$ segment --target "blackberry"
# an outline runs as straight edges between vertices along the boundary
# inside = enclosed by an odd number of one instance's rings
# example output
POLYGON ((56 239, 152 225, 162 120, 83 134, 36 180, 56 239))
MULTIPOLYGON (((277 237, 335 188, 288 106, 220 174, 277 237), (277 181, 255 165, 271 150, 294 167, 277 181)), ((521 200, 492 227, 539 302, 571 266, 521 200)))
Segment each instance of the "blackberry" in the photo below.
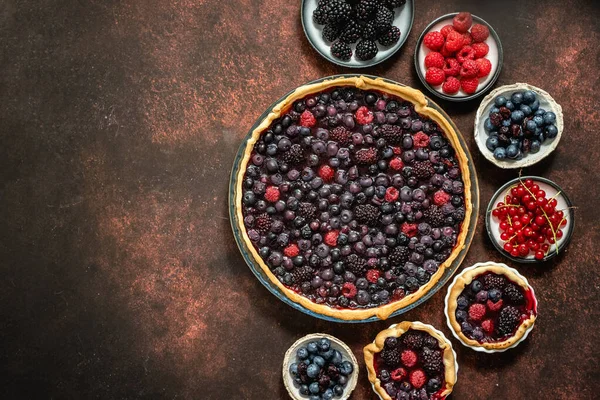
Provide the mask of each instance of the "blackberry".
POLYGON ((408 260, 410 253, 410 249, 409 251, 408 247, 403 246, 399 246, 399 247, 394 248, 388 258, 388 259, 392 265, 397 266, 403 266, 408 260))
POLYGON ((346 146, 350 144, 352 140, 352 133, 344 127, 338 126, 330 131, 329 139, 338 142, 341 146, 346 146))
POLYGON ((400 353, 398 349, 396 348, 391 348, 387 349, 383 349, 381 352, 381 357, 385 364, 389 367, 393 368, 397 367, 400 363, 400 353))
POLYGON ((316 206, 310 203, 300 203, 300 204, 297 211, 297 215, 306 219, 313 219, 317 210, 316 206))
POLYGON ((391 26, 394 19, 394 12, 388 8, 384 7, 379 7, 375 15, 375 25, 377 29, 380 33, 386 32, 391 26))
POLYGON ((264 235, 265 234, 269 231, 272 225, 272 220, 267 213, 264 213, 259 215, 255 218, 255 222, 254 224, 257 231, 264 235))
POLYGON ((357 276, 362 276, 366 273, 367 269, 367 265, 366 261, 362 258, 355 254, 350 254, 346 259, 346 266, 345 264, 346 270, 351 272, 357 276))
POLYGON ((505 287, 506 281, 504 277, 499 275, 493 274, 489 274, 485 275, 482 280, 484 284, 484 288, 489 291, 491 289, 496 289, 501 290, 505 287))
POLYGON ((519 310, 511 306, 506 306, 501 312, 498 321, 498 333, 503 336, 511 334, 517 326, 520 320, 521 316, 519 310))
POLYGON ((338 25, 334 24, 328 24, 323 28, 322 35, 322 36, 324 40, 329 42, 333 42, 339 37, 340 33, 340 29, 338 25))
POLYGON ((399 28, 395 26, 391 26, 389 29, 381 34, 378 39, 379 43, 384 46, 391 46, 398 42, 401 36, 401 32, 399 28))
POLYGON ((299 268, 295 268, 293 272, 292 273, 292 278, 294 282, 295 283, 299 285, 300 284, 304 282, 308 282, 312 280, 314 271, 311 267, 307 266, 304 266, 299 268))
POLYGON ((407 347, 414 350, 422 348, 423 344, 423 335, 419 332, 413 331, 411 330, 404 334, 401 339, 402 339, 402 343, 407 347))
POLYGON ((384 3, 386 7, 391 8, 396 8, 402 6, 406 3, 406 0, 383 0, 383 4, 384 3))
POLYGON ((426 347, 423 350, 421 357, 423 368, 426 372, 433 375, 443 370, 443 361, 442 356, 440 351, 432 350, 426 347))
POLYGON ((355 207, 354 211, 354 215, 357 221, 364 224, 371 226, 377 224, 380 214, 380 210, 376 207, 367 203, 366 205, 359 205, 355 207))
POLYGON ((429 161, 414 161, 412 166, 414 175, 419 179, 423 180, 428 179, 433 176, 435 172, 431 162, 429 161))
POLYGON ((281 159, 288 164, 296 164, 302 162, 304 159, 304 155, 303 150, 300 144, 293 144, 288 151, 282 154, 281 159))
POLYGON ((375 21, 373 19, 372 21, 368 21, 363 27, 362 36, 365 39, 376 40, 378 36, 378 32, 375 25, 375 21))
POLYGON ((352 13, 352 7, 343 0, 330 0, 328 4, 327 21, 330 23, 337 24, 347 20, 351 17, 352 13))
POLYGON ((349 61, 352 56, 352 50, 350 46, 342 41, 337 41, 331 46, 330 50, 332 55, 336 58, 345 61, 349 61))
POLYGON ((355 54, 358 59, 364 61, 370 60, 376 56, 378 52, 378 48, 375 42, 367 39, 364 39, 357 43, 355 54))
POLYGON ((361 0, 355 7, 355 11, 356 17, 360 20, 365 21, 369 20, 376 11, 378 6, 377 0, 361 0))
POLYGON ((380 127, 377 131, 380 137, 384 138, 388 144, 401 144, 403 136, 402 128, 398 126, 394 125, 385 124, 380 127))
POLYGON ((440 207, 435 205, 431 205, 427 210, 425 210, 423 214, 424 216, 431 226, 435 227, 439 227, 443 226, 444 222, 444 216, 440 207))
POLYGON ((356 43, 361 37, 362 33, 362 29, 359 23, 354 20, 349 20, 342 29, 340 36, 340 40, 348 44, 352 43, 356 43))
POLYGON ((511 283, 510 283, 505 286, 505 287, 503 291, 503 297, 508 300, 514 304, 522 304, 524 301, 524 297, 521 291, 515 284, 511 283))
POLYGON ((323 25, 327 23, 328 22, 329 4, 330 0, 320 0, 318 5, 317 7, 313 12, 313 20, 318 24, 323 25))
POLYGON ((362 149, 356 152, 355 155, 355 162, 359 165, 367 165, 374 164, 377 160, 377 150, 374 148, 368 148, 366 149, 362 149))

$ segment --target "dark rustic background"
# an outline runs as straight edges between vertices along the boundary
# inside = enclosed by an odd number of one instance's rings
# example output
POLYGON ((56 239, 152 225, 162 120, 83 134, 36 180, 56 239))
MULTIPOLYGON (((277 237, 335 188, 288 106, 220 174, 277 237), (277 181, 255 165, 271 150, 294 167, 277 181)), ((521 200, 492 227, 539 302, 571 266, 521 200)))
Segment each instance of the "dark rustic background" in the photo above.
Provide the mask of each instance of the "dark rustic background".
MULTIPOLYGON (((298 338, 310 332, 328 332, 346 341, 361 359, 363 346, 392 322, 408 319, 431 323, 449 335, 442 310, 443 292, 399 319, 366 325, 343 325, 324 322, 301 314, 276 299, 257 281, 242 260, 232 236, 227 209, 228 180, 234 154, 251 124, 269 105, 287 91, 310 80, 349 70, 327 63, 309 46, 300 26, 299 0, 227 1, 5 0, 0 6, 0 260, 0 398, 116 398, 285 399, 281 376, 283 352, 298 338)), ((433 18, 449 12, 468 10, 492 23, 504 43, 505 61, 498 85, 524 81, 548 90, 565 108, 565 133, 555 155, 525 172, 545 176, 559 183, 578 206, 575 235, 567 251, 552 263, 536 266, 515 265, 532 283, 540 300, 540 316, 531 337, 516 349, 504 354, 482 355, 455 343, 460 369, 454 399, 597 399, 600 395, 599 358, 599 297, 598 161, 600 157, 598 89, 600 7, 596 1, 416 1, 415 24, 403 49, 384 64, 365 70, 421 89, 411 60, 418 35, 433 18)), ((479 173, 482 209, 499 186, 518 173, 496 169, 478 154, 472 136, 477 101, 463 105, 441 103, 466 136, 479 173)), ((478 232, 463 266, 486 260, 504 261, 487 240, 480 217, 478 232)), ((363 366, 354 399, 374 399, 363 366)))

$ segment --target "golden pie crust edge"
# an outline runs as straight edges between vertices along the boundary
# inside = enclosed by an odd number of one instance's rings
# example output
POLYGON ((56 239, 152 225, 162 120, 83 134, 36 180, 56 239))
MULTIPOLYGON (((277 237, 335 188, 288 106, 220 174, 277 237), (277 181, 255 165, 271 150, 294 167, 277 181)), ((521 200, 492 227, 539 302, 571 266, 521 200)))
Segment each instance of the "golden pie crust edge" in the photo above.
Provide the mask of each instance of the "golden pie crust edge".
POLYGON ((397 310, 415 302, 433 287, 441 278, 446 268, 448 268, 464 247, 473 207, 471 195, 470 172, 468 166, 468 159, 465 152, 460 144, 457 134, 448 120, 438 111, 428 106, 427 100, 423 93, 415 89, 387 82, 380 78, 373 79, 363 76, 356 77, 341 77, 299 87, 283 100, 274 106, 272 110, 266 117, 252 132, 244 151, 237 177, 234 199, 237 218, 237 225, 241 232, 243 240, 253 258, 270 280, 276 286, 292 301, 318 314, 345 320, 363 320, 374 316, 382 320, 386 319, 397 310), (451 144, 456 154, 463 180, 465 203, 465 216, 457 239, 457 243, 448 259, 444 261, 426 285, 422 286, 415 292, 397 301, 379 307, 364 309, 337 309, 324 305, 317 304, 288 288, 278 280, 260 256, 250 240, 243 222, 242 193, 242 187, 243 179, 254 145, 262 133, 296 101, 310 94, 320 92, 336 86, 353 86, 362 90, 378 90, 401 98, 414 104, 416 112, 435 121, 440 127, 451 144))
POLYGON ((425 331, 437 340, 443 352, 444 375, 445 383, 445 390, 441 393, 441 397, 446 397, 451 393, 457 380, 457 372, 455 368, 455 359, 451 344, 447 339, 429 326, 416 321, 415 322, 405 321, 380 332, 376 337, 374 342, 364 347, 363 352, 369 380, 372 384, 376 393, 384 400, 393 400, 381 385, 381 381, 377 378, 374 364, 375 354, 383 351, 386 337, 400 337, 410 329, 425 331))
POLYGON ((491 272, 504 276, 527 291, 531 290, 531 287, 518 275, 506 267, 494 263, 490 263, 464 272, 457 276, 455 282, 449 289, 447 316, 453 329, 462 341, 469 346, 476 347, 482 347, 489 350, 501 350, 509 348, 519 341, 534 324, 537 316, 535 311, 532 312, 530 317, 523 321, 513 336, 504 341, 489 343, 481 343, 468 337, 462 333, 460 325, 456 319, 455 315, 457 307, 457 299, 467 285, 471 283, 473 279, 487 272, 491 272))

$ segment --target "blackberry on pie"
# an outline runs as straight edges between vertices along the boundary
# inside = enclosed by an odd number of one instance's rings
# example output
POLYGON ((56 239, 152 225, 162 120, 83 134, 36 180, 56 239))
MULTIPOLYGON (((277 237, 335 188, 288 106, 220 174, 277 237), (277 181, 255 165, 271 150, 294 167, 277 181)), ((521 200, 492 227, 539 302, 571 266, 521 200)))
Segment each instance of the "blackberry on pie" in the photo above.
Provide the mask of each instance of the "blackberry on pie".
POLYGON ((239 216, 243 238, 253 257, 271 281, 291 300, 318 313, 353 320, 375 316, 384 319, 396 310, 417 300, 439 281, 453 254, 457 254, 464 244, 472 207, 469 175, 465 154, 451 125, 424 103, 421 92, 365 77, 347 77, 326 81, 299 89, 279 104, 253 134, 253 139, 246 148, 242 167, 237 180, 239 216))

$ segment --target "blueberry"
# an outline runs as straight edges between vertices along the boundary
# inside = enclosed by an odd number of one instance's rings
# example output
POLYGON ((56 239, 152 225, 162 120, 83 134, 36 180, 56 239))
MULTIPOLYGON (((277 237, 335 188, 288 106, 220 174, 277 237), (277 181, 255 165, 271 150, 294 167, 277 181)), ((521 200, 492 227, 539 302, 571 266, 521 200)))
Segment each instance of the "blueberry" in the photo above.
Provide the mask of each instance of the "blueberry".
POLYGON ((325 390, 325 391, 322 395, 322 400, 329 400, 333 399, 334 395, 333 389, 329 388, 325 390))
POLYGON ((504 160, 506 157, 506 149, 503 147, 498 147, 495 149, 493 154, 496 159, 500 160, 504 160))
POLYGON ((539 109, 540 103, 538 99, 537 99, 532 103, 531 102, 530 107, 534 113, 536 111, 539 109))
POLYGON ((292 363, 289 367, 289 371, 292 376, 296 376, 298 372, 298 364, 296 363, 292 363))
POLYGON ((533 103, 536 99, 536 93, 530 90, 528 90, 524 92, 522 97, 525 104, 529 104, 533 103))
POLYGON ((320 390, 318 382, 314 382, 310 384, 309 389, 310 393, 315 394, 319 394, 320 390))
POLYGON ((523 102, 523 93, 521 92, 515 92, 511 97, 511 99, 514 104, 518 106, 519 105, 523 102))
POLYGON ((544 114, 543 115, 544 124, 548 125, 553 124, 556 122, 556 114, 553 112, 549 111, 544 114))
POLYGON ((478 280, 473 280, 470 285, 471 290, 473 293, 477 293, 482 290, 482 285, 480 281, 478 280))
POLYGON ((344 390, 343 386, 339 385, 335 385, 333 389, 334 393, 335 396, 340 397, 343 395, 344 391, 344 390))
POLYGON ((539 109, 535 110, 534 115, 538 115, 543 116, 546 112, 547 111, 542 108, 537 108, 539 109))
POLYGON ((488 298, 494 303, 501 299, 502 294, 500 290, 496 289, 490 289, 488 293, 488 298))
POLYGON ((506 153, 507 157, 512 158, 512 159, 516 158, 519 152, 519 149, 517 145, 513 144, 510 144, 506 149, 506 153))
POLYGON ((532 114, 532 110, 531 109, 528 105, 523 104, 520 106, 520 110, 525 114, 523 115, 528 116, 532 114))
POLYGON ((428 381, 427 386, 427 392, 430 393, 434 393, 438 391, 441 387, 441 383, 440 379, 434 378, 432 378, 428 381))
POLYGON ((482 290, 477 293, 476 298, 477 301, 482 303, 487 301, 488 297, 488 293, 486 290, 482 290))
POLYGON ((308 377, 311 378, 315 378, 318 376, 321 369, 317 364, 312 363, 308 365, 306 372, 308 377))
POLYGON ((507 101, 505 105, 505 107, 509 109, 511 111, 513 111, 515 108, 515 104, 511 101, 507 101))
POLYGON ((321 352, 321 356, 326 360, 330 360, 334 355, 334 350, 331 348, 324 352, 321 352))
POLYGON ((526 124, 526 130, 530 132, 535 132, 537 125, 535 121, 533 120, 528 120, 526 124))
POLYGON ((496 136, 491 136, 487 138, 486 142, 486 146, 490 151, 494 151, 498 146, 499 144, 498 137, 496 136))
POLYGON ((474 339, 479 341, 483 339, 484 338, 484 334, 482 329, 479 327, 473 328, 472 335, 474 339))
POLYGON ((511 120, 509 119, 507 119, 502 121, 502 125, 503 127, 507 127, 507 128, 511 126, 511 120))
POLYGON ((304 347, 302 347, 298 349, 296 354, 299 359, 302 360, 306 359, 309 355, 308 350, 304 347))
POLYGON ((535 115, 532 120, 536 125, 536 127, 540 127, 544 125, 543 117, 539 115, 535 115))
POLYGON ((310 395, 309 400, 322 400, 321 396, 317 395, 310 395))
POLYGON ((503 96, 498 96, 495 100, 495 104, 497 107, 501 107, 506 105, 507 103, 507 99, 503 96))
POLYGON ((494 130, 494 127, 489 118, 487 118, 484 123, 484 130, 485 128, 486 132, 490 132, 490 131, 494 130))
POLYGON ((466 321, 468 315, 466 311, 462 310, 457 310, 456 313, 456 319, 459 323, 460 322, 466 321))
POLYGON ((469 306, 469 302, 467 298, 463 296, 460 296, 457 300, 457 304, 458 308, 463 310, 468 308, 467 307, 469 306))
POLYGON ((333 355, 331 359, 331 363, 337 366, 343 362, 343 358, 341 354, 338 350, 334 350, 333 355))
POLYGON ((345 376, 346 376, 350 375, 353 371, 354 368, 351 362, 347 361, 344 361, 341 365, 339 369, 341 374, 345 376))
POLYGON ((515 123, 516 123, 520 124, 523 120, 525 116, 522 110, 516 110, 511 113, 511 120, 515 123))
POLYGON ((468 322, 465 321, 460 324, 461 326, 461 330, 462 332, 467 334, 472 332, 473 330, 473 329, 472 325, 468 322))
POLYGON ((531 142, 531 146, 530 151, 531 153, 535 153, 539 152, 541 145, 539 141, 538 140, 534 140, 531 142))
POLYGON ((309 395, 310 391, 308 385, 304 384, 302 384, 299 389, 300 394, 305 395, 305 396, 309 395))
POLYGON ((558 130, 556 126, 554 125, 548 125, 545 129, 545 134, 547 138, 555 138, 558 134, 558 130))
POLYGON ((317 364, 319 367, 323 367, 325 364, 325 359, 323 357, 316 355, 318 356, 314 356, 313 363, 317 364))

